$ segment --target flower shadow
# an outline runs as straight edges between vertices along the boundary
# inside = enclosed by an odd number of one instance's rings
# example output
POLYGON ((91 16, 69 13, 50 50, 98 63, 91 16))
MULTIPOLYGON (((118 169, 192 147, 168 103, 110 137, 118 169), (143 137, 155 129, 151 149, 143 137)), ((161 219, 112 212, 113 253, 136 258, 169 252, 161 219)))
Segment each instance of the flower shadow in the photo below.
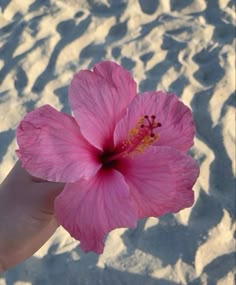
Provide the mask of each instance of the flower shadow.
MULTIPOLYGON (((200 246, 206 242, 209 237, 209 231, 221 223, 223 216, 223 209, 217 199, 208 195, 201 189, 198 199, 192 209, 189 218, 188 222, 186 225, 179 223, 177 218, 172 214, 168 214, 158 218, 158 224, 147 228, 146 227, 148 220, 141 220, 136 229, 130 229, 125 232, 122 237, 127 249, 127 256, 131 255, 138 249, 147 254, 157 257, 160 261, 163 268, 168 266, 175 267, 180 261, 194 269, 195 267, 196 254, 200 246)), ((221 255, 214 259, 202 269, 204 274, 205 272, 209 283, 206 284, 215 284, 216 280, 222 278, 226 275, 233 269, 235 264, 233 254, 230 253, 221 255), (221 269, 219 271, 219 265, 221 269)), ((199 284, 202 282, 197 275, 195 279, 190 277, 187 284, 199 284)))
POLYGON ((146 284, 151 285, 178 285, 178 283, 162 279, 158 279, 148 276, 148 274, 144 275, 121 271, 108 266, 104 268, 100 268, 96 265, 98 258, 98 256, 92 253, 84 254, 78 249, 73 251, 59 254, 55 254, 51 248, 49 253, 43 258, 32 257, 20 265, 10 270, 3 275, 5 279, 6 285, 13 285, 17 282, 27 282, 34 285, 49 285, 53 284, 64 285, 93 285, 97 284, 108 285, 112 284, 117 285, 129 285, 131 284, 142 285, 146 284), (71 255, 75 256, 77 252, 79 259, 74 261, 71 255))

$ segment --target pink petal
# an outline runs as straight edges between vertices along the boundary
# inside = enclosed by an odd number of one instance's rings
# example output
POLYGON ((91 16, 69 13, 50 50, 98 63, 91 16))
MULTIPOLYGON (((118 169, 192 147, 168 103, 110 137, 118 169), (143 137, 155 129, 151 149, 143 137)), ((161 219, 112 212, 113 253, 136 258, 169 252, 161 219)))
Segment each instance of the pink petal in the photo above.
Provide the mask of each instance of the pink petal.
POLYGON ((118 122, 114 135, 114 142, 116 144, 125 139, 129 130, 135 127, 139 119, 145 115, 151 116, 155 114, 157 121, 161 123, 161 127, 154 130, 160 135, 160 139, 154 145, 171 146, 182 151, 186 151, 193 145, 193 141, 195 130, 193 118, 191 110, 181 102, 179 101, 177 96, 173 94, 168 95, 160 91, 158 92, 147 92, 136 96, 132 103, 129 105, 127 115, 118 122))
POLYGON ((152 216, 156 217, 168 213, 174 213, 184 208, 189 207, 194 203, 194 196, 192 188, 199 174, 199 169, 192 158, 181 152, 169 147, 151 147, 143 154, 136 155, 134 158, 126 158, 121 161, 118 169, 124 176, 130 188, 130 192, 137 208, 139 218, 142 218, 152 216))
POLYGON ((72 184, 67 184, 61 194, 55 199, 55 213, 58 220, 71 235, 73 237, 80 240, 80 246, 85 252, 92 251, 98 253, 102 253, 104 245, 104 236, 113 229, 123 227, 135 227, 137 216, 131 201, 128 187, 120 173, 114 170, 106 171, 100 170, 97 175, 87 180, 80 180, 79 182, 72 184))
POLYGON ((23 166, 31 175, 39 177, 46 180, 60 182, 73 182, 77 181, 82 177, 86 177, 94 175, 102 165, 96 160, 99 151, 89 144, 82 136, 78 125, 73 117, 67 115, 57 111, 49 105, 45 105, 27 114, 21 122, 17 129, 16 134, 19 150, 17 150, 17 156, 21 159, 23 166))
POLYGON ((69 87, 69 101, 75 117, 79 124, 82 133, 90 143, 100 149, 112 147, 113 143, 113 134, 115 125, 124 113, 125 109, 134 97, 136 94, 136 84, 130 74, 120 66, 112 62, 107 61, 95 64, 93 71, 84 70, 75 75, 69 87))

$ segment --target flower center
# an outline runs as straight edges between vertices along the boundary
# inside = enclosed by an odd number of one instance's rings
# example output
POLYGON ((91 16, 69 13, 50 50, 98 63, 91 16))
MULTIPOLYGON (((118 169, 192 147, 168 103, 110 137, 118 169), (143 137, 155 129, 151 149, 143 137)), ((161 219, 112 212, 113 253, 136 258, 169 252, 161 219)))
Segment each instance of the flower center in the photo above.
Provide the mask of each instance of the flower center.
POLYGON ((156 116, 154 115, 150 116, 146 115, 139 119, 135 127, 129 130, 128 134, 127 139, 123 140, 115 149, 114 151, 110 152, 106 151, 100 156, 100 160, 103 164, 103 168, 112 168, 116 166, 117 159, 124 157, 134 157, 135 154, 142 153, 151 145, 159 139, 159 134, 155 133, 154 130, 161 127, 161 123, 156 120, 156 116))

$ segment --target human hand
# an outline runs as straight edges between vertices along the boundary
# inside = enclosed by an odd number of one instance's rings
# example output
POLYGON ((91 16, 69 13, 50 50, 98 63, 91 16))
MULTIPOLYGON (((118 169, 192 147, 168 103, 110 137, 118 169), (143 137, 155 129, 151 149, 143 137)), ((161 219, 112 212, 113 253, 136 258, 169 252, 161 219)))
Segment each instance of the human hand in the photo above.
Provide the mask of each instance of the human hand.
POLYGON ((54 216, 54 200, 59 193, 63 190, 64 184, 43 181, 28 174, 21 166, 20 161, 18 161, 0 186, 0 272, 10 268, 21 262, 31 256, 50 238, 57 228, 58 224, 54 216))

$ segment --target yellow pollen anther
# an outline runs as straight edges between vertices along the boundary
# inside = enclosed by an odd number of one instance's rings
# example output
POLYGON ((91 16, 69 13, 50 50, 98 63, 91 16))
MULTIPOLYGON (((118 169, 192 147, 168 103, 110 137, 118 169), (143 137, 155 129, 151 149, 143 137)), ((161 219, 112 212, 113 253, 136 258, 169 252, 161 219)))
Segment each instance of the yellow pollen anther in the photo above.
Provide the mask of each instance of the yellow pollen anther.
POLYGON ((129 136, 132 136, 137 135, 138 131, 138 129, 134 128, 130 130, 129 131, 129 136))
POLYGON ((138 153, 142 153, 150 146, 159 139, 159 134, 153 132, 153 130, 161 126, 161 124, 156 120, 156 116, 154 115, 150 116, 146 115, 145 116, 140 118, 137 123, 135 127, 129 130, 127 139, 122 142, 121 147, 121 151, 124 152, 124 156, 128 156, 132 157, 136 154, 138 153))

